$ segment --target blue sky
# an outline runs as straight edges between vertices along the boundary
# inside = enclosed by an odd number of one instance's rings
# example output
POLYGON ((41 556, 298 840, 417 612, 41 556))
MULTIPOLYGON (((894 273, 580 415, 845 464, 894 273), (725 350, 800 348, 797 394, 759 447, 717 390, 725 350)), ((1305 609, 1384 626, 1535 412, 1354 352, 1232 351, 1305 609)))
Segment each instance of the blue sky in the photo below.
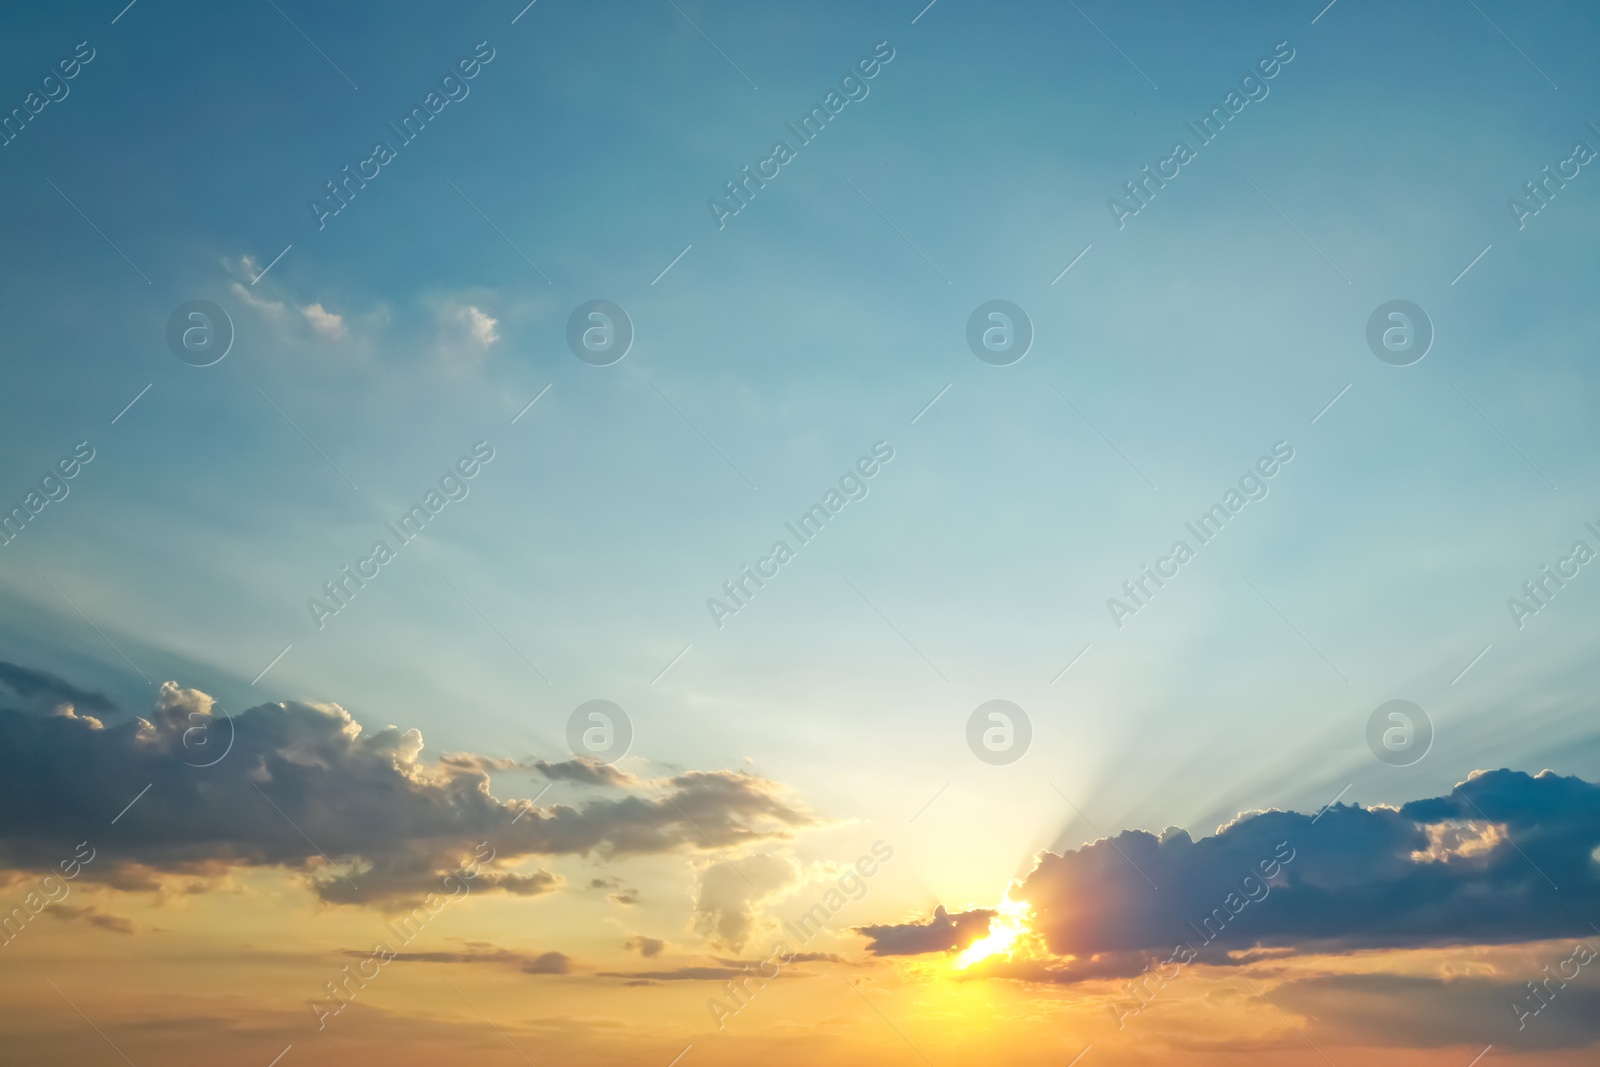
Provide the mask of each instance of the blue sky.
POLYGON ((84 39, 96 57, 0 156, 7 337, 0 423, 6 507, 81 439, 97 457, 0 557, 3 640, 14 658, 142 705, 150 691, 111 643, 155 683, 173 677, 239 710, 268 698, 338 701, 364 721, 421 728, 431 749, 559 756, 571 708, 603 696, 631 712, 636 755, 666 766, 754 766, 807 792, 829 816, 893 823, 918 847, 936 893, 989 900, 1043 845, 1073 845, 1119 826, 1180 824, 1204 833, 1242 808, 1389 801, 1439 794, 1477 766, 1595 776, 1600 756, 1588 725, 1599 580, 1586 569, 1519 632, 1504 602, 1600 519, 1595 463, 1594 178, 1587 167, 1519 232, 1505 201, 1600 122, 1592 52, 1595 13, 1580 4, 1456 3, 1307 5, 1025 7, 942 0, 911 24, 919 6, 533 5, 405 12, 324 5, 168 6, 145 0, 124 13, 85 6, 17 15, 0 48, 7 108, 84 39), (896 457, 751 606, 716 630, 704 602, 879 439, 896 457), (304 603, 480 439, 497 456, 369 588, 318 632, 304 603), (1145 612, 1115 630, 1104 603, 1280 439, 1296 457, 1145 612), (1120 231, 1105 203, 1285 39, 1296 51, 1270 88, 1120 231), (306 201, 484 40, 496 58, 322 231, 306 201), (721 231, 705 203, 882 40, 895 59, 721 231), (1410 769, 1376 763, 1362 741, 1368 712, 1397 696, 1423 705, 1439 729, 1434 751, 1410 769), (982 766, 964 747, 967 714, 991 698, 1014 699, 1033 717, 1034 749, 1009 770, 982 766), (194 369, 165 348, 166 317, 185 299, 215 300, 238 331, 225 361, 194 369), (1367 315, 1394 297, 1423 305, 1438 335, 1420 364, 1391 368, 1365 349, 1367 315), (624 306, 638 335, 623 362, 592 368, 565 349, 567 315, 596 297, 624 306), (1037 334, 1020 364, 991 368, 965 349, 966 316, 994 297, 1021 304, 1037 334), (945 783, 950 790, 912 827, 904 822, 945 783))

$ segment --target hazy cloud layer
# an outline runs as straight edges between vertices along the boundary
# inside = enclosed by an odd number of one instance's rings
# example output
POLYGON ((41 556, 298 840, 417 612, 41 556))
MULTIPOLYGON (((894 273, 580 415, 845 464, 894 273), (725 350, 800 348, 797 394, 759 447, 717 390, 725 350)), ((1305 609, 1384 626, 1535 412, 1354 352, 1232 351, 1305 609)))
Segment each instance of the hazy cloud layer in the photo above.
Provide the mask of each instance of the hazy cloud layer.
MULTIPOLYGON (((1348 1044, 1433 1048, 1458 1045, 1478 1047, 1494 1044, 1496 1054, 1549 1049, 1586 1047, 1600 1040, 1600 990, 1591 974, 1583 973, 1568 983, 1557 980, 1539 988, 1546 1005, 1533 1015, 1540 1003, 1527 988, 1526 981, 1542 982, 1547 976, 1535 967, 1522 976, 1440 978, 1379 974, 1321 976, 1289 981, 1267 995, 1283 1009, 1307 1019, 1312 1040, 1336 1040, 1348 1044)), ((1566 953, 1562 949, 1551 955, 1552 972, 1566 953)), ((1588 944, 1600 946, 1600 940, 1591 935, 1588 944)))

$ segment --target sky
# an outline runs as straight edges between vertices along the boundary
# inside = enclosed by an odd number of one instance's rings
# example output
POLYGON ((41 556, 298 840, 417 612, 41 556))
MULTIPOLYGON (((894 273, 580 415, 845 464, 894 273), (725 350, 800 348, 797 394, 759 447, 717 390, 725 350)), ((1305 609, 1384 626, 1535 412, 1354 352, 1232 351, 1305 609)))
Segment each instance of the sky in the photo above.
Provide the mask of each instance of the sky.
POLYGON ((1588 1063, 1600 1040, 1600 751, 1594 716, 1600 539, 1595 280, 1600 15, 1581 2, 1038 3, 475 3, 432 9, 292 0, 213 4, 121 0, 8 9, 0 50, 0 736, 0 1033, 38 1064, 460 1062, 720 1065, 746 1062, 1061 1063, 1588 1063))

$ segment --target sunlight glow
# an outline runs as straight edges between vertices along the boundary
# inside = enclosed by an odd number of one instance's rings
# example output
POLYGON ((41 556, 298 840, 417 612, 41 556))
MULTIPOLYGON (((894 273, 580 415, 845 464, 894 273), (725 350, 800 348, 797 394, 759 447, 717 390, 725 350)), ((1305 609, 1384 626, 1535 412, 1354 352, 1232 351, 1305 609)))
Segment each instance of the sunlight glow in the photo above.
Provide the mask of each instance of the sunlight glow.
POLYGON ((1010 956, 1020 939, 1029 933, 1026 923, 1032 909, 1027 903, 1012 900, 1008 893, 996 906, 997 914, 991 921, 988 933, 961 952, 954 962, 958 969, 965 969, 982 960, 996 956, 1010 956))

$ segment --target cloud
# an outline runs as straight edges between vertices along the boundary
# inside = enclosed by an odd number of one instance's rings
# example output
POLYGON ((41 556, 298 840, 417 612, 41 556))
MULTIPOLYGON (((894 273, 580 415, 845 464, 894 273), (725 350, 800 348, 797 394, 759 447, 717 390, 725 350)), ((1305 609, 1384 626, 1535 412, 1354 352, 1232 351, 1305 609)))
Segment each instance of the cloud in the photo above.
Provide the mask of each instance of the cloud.
POLYGON ((437 309, 439 326, 438 345, 440 353, 447 357, 464 353, 480 357, 501 338, 497 328, 500 322, 475 305, 448 300, 437 309))
MULTIPOLYGON (((755 977, 772 964, 770 960, 746 960, 715 957, 713 965, 688 965, 670 969, 647 971, 615 971, 597 972, 598 977, 626 979, 629 986, 666 981, 709 981, 722 982, 732 979, 755 977)), ((808 962, 826 962, 849 965, 842 957, 831 953, 793 953, 778 973, 783 977, 810 977, 814 975, 792 969, 792 964, 808 962)))
POLYGON ((664 940, 642 936, 634 936, 624 943, 623 949, 637 951, 645 958, 653 958, 660 955, 666 944, 664 940))
POLYGON ((555 951, 550 951, 541 954, 525 963, 521 968, 524 973, 537 974, 566 974, 570 972, 571 966, 570 958, 561 952, 555 951))
MULTIPOLYGON (((850 962, 838 954, 822 952, 792 952, 786 954, 786 959, 780 958, 785 966, 793 963, 816 962, 827 962, 850 966, 850 962)), ((751 960, 729 959, 717 957, 717 963, 729 967, 757 967, 767 962, 766 960, 751 960)))
POLYGON ((829 962, 850 965, 842 956, 834 953, 811 952, 791 953, 790 962, 829 962))
POLYGON ((739 858, 737 862, 722 860, 710 864, 701 870, 694 904, 693 929, 714 943, 738 950, 747 942, 757 926, 759 906, 797 883, 800 872, 789 859, 775 854, 758 854, 739 858))
POLYGON ((928 922, 857 927, 856 931, 869 939, 868 952, 875 956, 909 955, 964 949, 987 934, 996 912, 988 909, 977 909, 950 915, 943 905, 939 905, 928 922))
POLYGON ((615 891, 608 894, 606 899, 612 903, 621 906, 630 906, 639 904, 639 891, 635 888, 623 888, 620 879, 595 877, 588 882, 588 888, 592 890, 611 889, 615 891))
POLYGON ((632 984, 661 981, 723 981, 746 976, 748 972, 742 968, 719 966, 686 966, 667 970, 624 972, 597 972, 598 977, 630 979, 632 984))
POLYGON ((270 300, 261 296, 253 289, 239 282, 230 282, 230 289, 233 294, 249 306, 259 311, 275 316, 281 315, 286 310, 286 306, 283 302, 270 300))
POLYGON ((499 322, 474 306, 469 306, 464 309, 464 321, 469 336, 485 349, 500 339, 496 329, 499 322))
POLYGON ((300 308, 300 313, 307 319, 316 333, 328 339, 337 340, 346 337, 349 331, 341 315, 327 311, 319 302, 300 308))
POLYGON ((63 709, 89 712, 97 716, 117 715, 119 709, 110 699, 101 694, 79 688, 48 672, 30 669, 0 660, 0 702, 9 702, 26 710, 42 714, 61 714, 63 709))
POLYGON ((242 302, 256 310, 275 317, 280 316, 286 311, 285 303, 270 299, 264 295, 266 290, 272 286, 270 282, 259 291, 254 285, 261 277, 261 265, 252 255, 245 254, 236 259, 222 258, 223 269, 235 279, 228 285, 232 294, 242 302))
POLYGON ((58 904, 46 909, 46 913, 59 920, 68 921, 81 920, 100 928, 123 934, 132 934, 135 929, 134 924, 127 918, 103 911, 91 905, 83 906, 58 904))
POLYGON ((1600 787, 1575 777, 1501 770, 1475 773, 1448 794, 1391 808, 1338 805, 1316 816, 1286 811, 1250 812, 1198 842, 1178 828, 1158 836, 1132 830, 1064 854, 1044 853, 1012 895, 1033 907, 1031 925, 1055 955, 1077 957, 1055 980, 1075 980, 1130 963, 1134 970, 1153 952, 1165 958, 1176 944, 1191 945, 1205 962, 1238 964, 1229 951, 1284 947, 1330 952, 1435 945, 1507 943, 1592 934, 1586 918, 1600 913, 1600 866, 1593 855, 1600 842, 1600 787))
MULTIPOLYGON (((100 854, 83 876, 121 889, 150 890, 167 874, 219 877, 233 868, 279 866, 304 872, 319 897, 337 903, 400 904, 440 891, 443 878, 461 874, 469 858, 488 852, 473 887, 524 895, 549 893, 562 882, 549 872, 514 869, 531 858, 566 855, 613 857, 732 849, 783 838, 820 822, 771 781, 745 772, 691 771, 660 781, 655 797, 628 795, 543 807, 493 796, 487 764, 460 757, 426 763, 421 733, 392 726, 369 732, 339 705, 290 702, 259 705, 229 718, 206 694, 163 683, 151 713, 97 729, 82 718, 48 716, 0 704, 0 870, 48 871, 79 842, 91 837, 100 854), (109 835, 105 824, 143 792, 109 835)), ((9 688, 40 692, 50 676, 11 671, 9 688)))
POLYGON ((577 757, 568 761, 554 762, 541 759, 533 762, 531 766, 552 781, 568 781, 588 785, 620 787, 636 786, 642 783, 640 779, 611 765, 589 757, 577 757))
MULTIPOLYGON (((520 952, 483 942, 465 942, 465 949, 458 951, 398 952, 392 954, 392 961, 463 964, 493 964, 511 967, 523 973, 540 975, 567 974, 572 971, 572 958, 558 951, 538 953, 520 952)), ((371 956, 371 951, 346 950, 343 955, 365 959, 371 956)))
POLYGON ((440 758, 439 763, 444 766, 459 770, 487 772, 493 770, 513 770, 524 766, 520 761, 507 757, 493 757, 469 753, 448 753, 440 758))

